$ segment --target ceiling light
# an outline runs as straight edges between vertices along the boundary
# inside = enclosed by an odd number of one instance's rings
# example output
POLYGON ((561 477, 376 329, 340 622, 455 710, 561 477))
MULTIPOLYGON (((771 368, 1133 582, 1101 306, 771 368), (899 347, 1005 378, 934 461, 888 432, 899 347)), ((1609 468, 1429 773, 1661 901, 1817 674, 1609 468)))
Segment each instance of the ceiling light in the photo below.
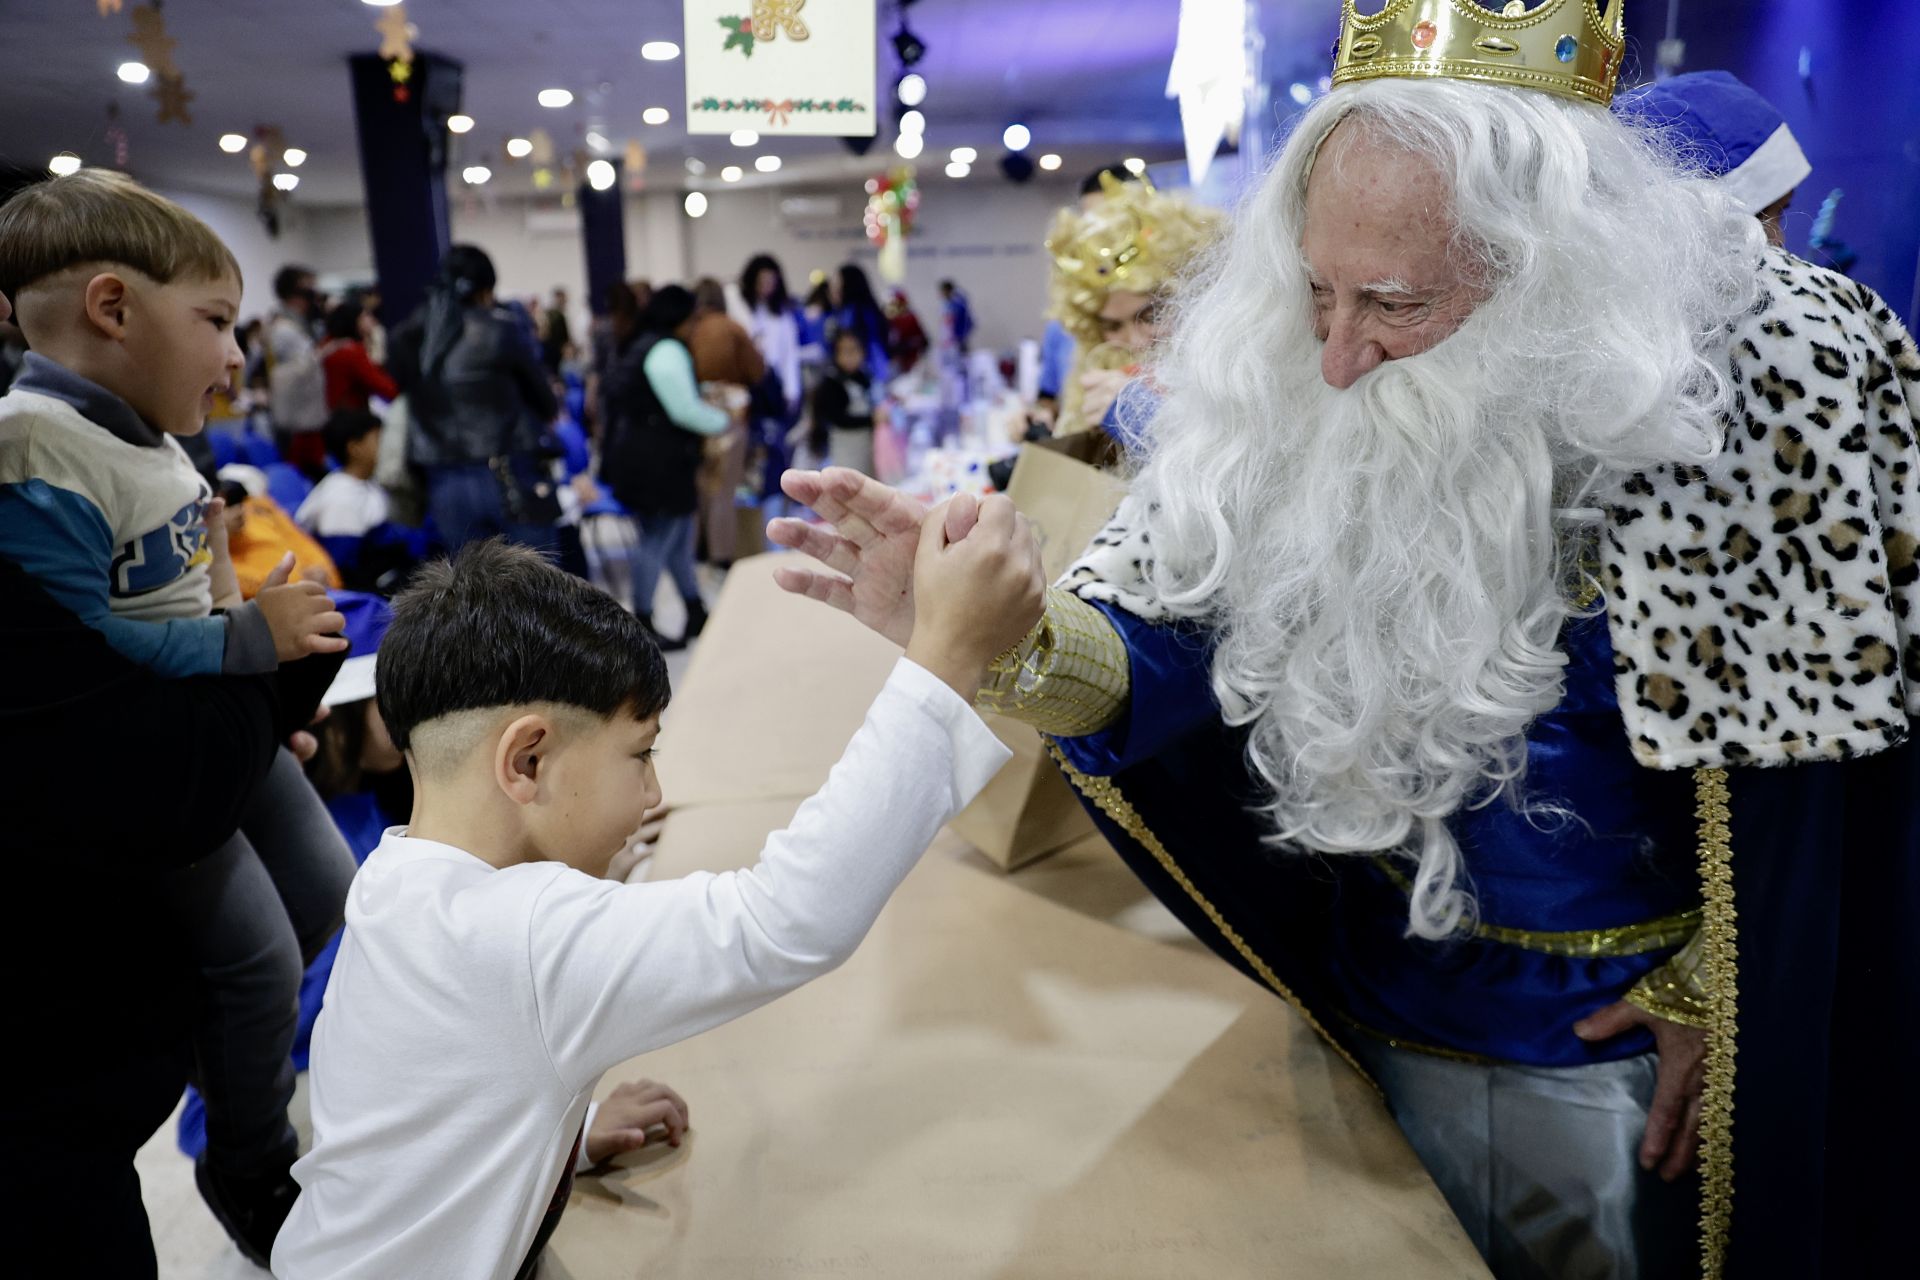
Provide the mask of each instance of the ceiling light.
POLYGON ((670 111, 663 107, 650 107, 643 111, 642 116, 643 122, 649 125, 662 125, 668 123, 670 119, 670 111))
POLYGON ((751 130, 736 130, 730 136, 731 144, 737 147, 751 147, 756 146, 759 140, 759 134, 751 130))
POLYGON ((57 176, 68 176, 78 171, 82 166, 82 161, 76 154, 69 152, 63 152, 52 157, 47 166, 50 171, 57 176))
POLYGON ((1063 165, 1062 157, 1052 152, 1041 156, 1038 162, 1041 169, 1049 171, 1058 170, 1063 165))
POLYGON ((919 134, 924 132, 926 122, 923 113, 917 110, 909 110, 902 115, 898 128, 900 135, 919 134))
POLYGON ((481 185, 490 180, 492 174, 490 169, 482 165, 474 165, 465 168, 462 172, 463 179, 470 185, 481 185))
POLYGON ((401 0, 362 0, 362 3, 374 7, 390 7, 401 2, 401 0))
POLYGON ((923 77, 917 73, 909 73, 901 78, 896 88, 896 96, 901 105, 908 107, 917 107, 924 101, 928 87, 923 77))
POLYGON ((1304 106, 1311 102, 1313 95, 1313 91, 1307 84, 1300 82, 1294 82, 1289 87, 1289 95, 1296 104, 1304 106))
POLYGON ((272 179, 273 186, 281 192, 290 192, 298 186, 300 179, 296 174, 282 172, 274 175, 272 179))
POLYGON ((903 24, 892 37, 891 41, 902 66, 909 67, 916 65, 926 54, 926 45, 903 24))
POLYGON ((222 151, 231 154, 237 153, 245 149, 249 143, 246 136, 236 133, 226 133, 219 140, 219 145, 222 151))
POLYGON ((917 158, 922 152, 924 148, 924 138, 922 134, 916 133, 904 133, 896 139, 895 146, 896 153, 903 159, 911 160, 917 158))
POLYGON ((643 59, 651 61, 669 61, 679 57, 681 51, 678 45, 669 41, 648 41, 641 46, 641 55, 643 59))
POLYGON ((743 170, 738 166, 730 165, 724 167, 721 171, 721 177, 724 182, 732 183, 740 180, 743 176, 743 170))
POLYGON ((533 144, 529 139, 516 137, 508 140, 505 147, 507 154, 514 158, 524 158, 530 155, 533 149, 533 144))
POLYGON ((1136 157, 1129 157, 1124 162, 1124 167, 1131 173, 1136 176, 1143 174, 1147 167, 1146 163, 1143 159, 1136 157))
POLYGON ((979 158, 976 148, 963 146, 953 149, 950 153, 950 161, 969 165, 979 158))
POLYGON ((770 173, 780 170, 782 163, 781 158, 775 155, 762 155, 755 159, 755 169, 763 173, 770 173))
POLYGON ((611 150, 611 144, 607 137, 597 129, 589 129, 583 137, 590 149, 598 153, 604 153, 611 150))
POLYGON ((297 148, 287 148, 283 153, 283 160, 286 165, 297 168, 307 160, 308 154, 305 150, 297 148))
POLYGON ((952 161, 945 168, 946 175, 951 178, 960 179, 967 177, 971 171, 971 167, 969 163, 958 161, 952 161))
POLYGON ((1014 152, 1024 151, 1030 144, 1032 139, 1031 131, 1025 125, 1017 123, 1008 126, 1003 134, 1003 142, 1007 149, 1014 152))
POLYGON ((602 159, 592 161, 586 168, 586 177, 589 185, 596 191, 604 191, 614 186, 617 179, 617 172, 610 162, 602 159))
POLYGON ((119 64, 117 71, 118 78, 125 83, 137 85, 146 83, 151 75, 150 69, 143 63, 136 61, 130 61, 119 64))
POLYGON ((452 132, 458 134, 464 134, 473 129, 475 122, 472 117, 464 114, 455 114, 448 117, 447 122, 447 128, 452 132))
POLYGON ((684 209, 688 216, 694 218, 701 218, 708 210, 708 197, 703 193, 696 190, 687 194, 684 201, 684 209))
POLYGON ((704 175, 707 167, 704 162, 697 158, 689 156, 685 161, 685 168, 690 175, 697 176, 704 175))
POLYGON ((537 100, 540 106, 550 108, 563 108, 571 104, 573 100, 573 94, 569 90, 562 88, 549 88, 538 91, 537 100))

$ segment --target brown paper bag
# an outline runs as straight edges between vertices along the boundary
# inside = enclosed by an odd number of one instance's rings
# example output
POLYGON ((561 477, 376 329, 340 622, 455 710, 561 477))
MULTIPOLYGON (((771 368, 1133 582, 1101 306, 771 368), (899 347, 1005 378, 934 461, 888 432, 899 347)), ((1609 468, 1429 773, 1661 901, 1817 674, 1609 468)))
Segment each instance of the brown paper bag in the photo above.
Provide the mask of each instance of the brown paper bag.
POLYGON ((1125 484, 1111 468, 1118 464, 1118 450, 1103 432, 1086 432, 1024 446, 1007 488, 1007 496, 1034 527, 1042 547, 1043 567, 1049 581, 1057 579, 1113 514, 1125 492, 1125 484))
MULTIPOLYGON (((1015 755, 971 805, 953 820, 953 829, 1004 870, 1014 870, 1096 831, 1091 820, 1047 752, 1045 743, 1033 728, 1003 717, 987 716, 987 723, 1015 755)), ((1112 445, 1101 433, 1084 433, 1024 447, 1008 487, 1008 496, 1033 525, 1042 545, 1043 565, 1049 582, 1059 576, 1109 518, 1126 490, 1117 475, 1090 464, 1112 461, 1112 445)))

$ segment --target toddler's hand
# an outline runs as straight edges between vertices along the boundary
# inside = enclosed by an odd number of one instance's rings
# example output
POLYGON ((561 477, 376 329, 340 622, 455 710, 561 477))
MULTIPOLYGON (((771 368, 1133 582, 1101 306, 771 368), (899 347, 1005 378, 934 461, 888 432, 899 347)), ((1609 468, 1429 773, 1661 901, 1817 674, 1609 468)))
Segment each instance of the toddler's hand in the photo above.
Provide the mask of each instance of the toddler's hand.
POLYGON ((686 1102, 668 1086, 645 1080, 620 1084, 599 1106, 584 1142, 585 1154, 592 1163, 599 1164, 625 1152, 640 1149, 648 1143, 647 1130, 656 1125, 666 1127, 666 1143, 677 1148, 690 1124, 690 1114, 686 1102))
POLYGON ((338 634, 345 626, 344 616, 336 610, 323 587, 311 581, 289 582, 294 562, 293 554, 288 552, 270 574, 255 598, 274 638, 276 656, 283 664, 312 654, 340 652, 349 646, 346 638, 338 634))
POLYGON ((226 501, 216 495, 209 502, 204 517, 208 548, 211 554, 210 575, 211 594, 215 607, 227 609, 237 608, 242 602, 242 594, 231 558, 229 535, 225 521, 226 501))
POLYGON ((978 500, 961 494, 923 521, 914 569, 915 616, 907 655, 971 700, 981 684, 987 663, 1020 641, 1040 618, 1044 609, 1045 582, 1039 548, 1028 522, 1003 495, 978 500))

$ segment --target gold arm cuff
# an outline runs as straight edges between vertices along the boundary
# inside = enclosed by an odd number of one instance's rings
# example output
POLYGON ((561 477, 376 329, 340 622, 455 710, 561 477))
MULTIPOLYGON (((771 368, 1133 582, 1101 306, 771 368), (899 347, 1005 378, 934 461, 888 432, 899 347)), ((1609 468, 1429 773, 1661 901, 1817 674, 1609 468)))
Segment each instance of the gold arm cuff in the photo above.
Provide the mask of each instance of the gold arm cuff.
POLYGON ((975 698, 974 707, 1027 723, 1043 733, 1063 737, 1082 736, 1106 727, 1118 718, 1130 691, 1128 654, 1116 630, 1102 612, 1062 588, 1049 588, 1043 617, 1021 642, 989 664, 986 682, 975 698))
POLYGON ((1644 977, 1624 997, 1626 1002, 1663 1019, 1695 1028, 1710 1027, 1712 1006, 1703 968, 1704 952, 1703 934, 1696 932, 1686 945, 1663 965, 1644 977))

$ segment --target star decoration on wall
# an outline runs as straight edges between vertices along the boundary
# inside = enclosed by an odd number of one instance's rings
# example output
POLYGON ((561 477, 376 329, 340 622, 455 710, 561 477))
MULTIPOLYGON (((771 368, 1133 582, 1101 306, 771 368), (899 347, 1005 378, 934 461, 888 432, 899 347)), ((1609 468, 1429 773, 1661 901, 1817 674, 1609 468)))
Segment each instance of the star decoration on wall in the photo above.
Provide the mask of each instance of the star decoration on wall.
POLYGON ((177 121, 184 125, 191 125, 193 120, 188 106, 196 95, 185 86, 184 78, 177 74, 157 78, 157 84, 150 94, 159 104, 158 123, 177 121))
POLYGON ((141 51, 143 60, 157 80, 180 74, 171 55, 177 42, 167 34, 159 6, 156 4, 134 10, 132 17, 134 32, 126 41, 141 51))
POLYGON ((379 54, 382 58, 409 61, 413 58, 412 38, 417 31, 408 21, 404 5, 395 5, 385 10, 374 25, 382 37, 379 54))

